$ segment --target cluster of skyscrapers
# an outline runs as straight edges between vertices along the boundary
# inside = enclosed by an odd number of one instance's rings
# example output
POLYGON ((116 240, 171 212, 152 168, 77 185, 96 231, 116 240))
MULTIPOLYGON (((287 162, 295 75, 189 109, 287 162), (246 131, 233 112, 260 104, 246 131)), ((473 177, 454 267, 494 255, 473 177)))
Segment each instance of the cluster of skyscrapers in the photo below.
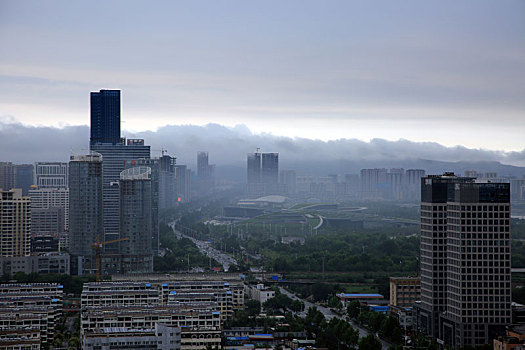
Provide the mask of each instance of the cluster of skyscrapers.
POLYGON ((70 253, 72 257, 72 270, 79 273, 92 272, 97 269, 102 273, 153 272, 153 257, 159 252, 158 213, 159 209, 172 206, 189 197, 188 192, 183 188, 187 185, 188 171, 185 166, 177 166, 175 158, 162 154, 162 158, 152 158, 150 146, 145 145, 142 139, 125 139, 120 136, 120 90, 103 90, 91 93, 91 120, 90 155, 72 156, 69 164, 70 228, 70 253), (94 244, 103 245, 101 256, 94 256, 94 244), (97 267, 95 259, 100 259, 97 267))
POLYGON ((2 246, 0 261, 1 273, 31 272, 54 273, 94 273, 96 269, 96 242, 100 244, 101 273, 134 272, 149 272, 153 270, 153 256, 159 252, 158 221, 158 211, 191 200, 191 171, 184 165, 176 164, 176 159, 162 152, 161 158, 152 158, 150 146, 145 145, 142 139, 125 139, 120 136, 120 90, 102 90, 91 94, 91 122, 90 153, 83 155, 72 155, 69 162, 38 162, 33 165, 16 165, 5 162, 0 163, 0 206, 2 246))

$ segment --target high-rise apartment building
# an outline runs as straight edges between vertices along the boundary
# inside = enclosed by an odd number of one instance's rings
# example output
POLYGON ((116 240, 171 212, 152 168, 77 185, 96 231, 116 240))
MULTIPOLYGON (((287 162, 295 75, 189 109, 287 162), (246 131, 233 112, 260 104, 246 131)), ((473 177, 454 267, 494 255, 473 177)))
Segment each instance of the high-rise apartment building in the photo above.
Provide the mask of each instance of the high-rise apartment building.
POLYGON ((5 191, 9 190, 15 187, 15 166, 10 162, 0 162, 0 189, 2 189, 5 191))
POLYGON ((197 153, 197 176, 200 178, 205 178, 209 177, 209 156, 208 152, 203 151, 197 153))
POLYGON ((64 221, 63 226, 66 231, 69 227, 69 189, 61 187, 62 188, 33 188, 29 190, 29 196, 31 199, 32 210, 33 209, 45 210, 55 208, 60 208, 63 210, 63 214, 64 221))
POLYGON ((98 92, 91 92, 90 98, 91 112, 90 144, 120 144, 121 133, 120 132, 120 90, 101 90, 98 92))
POLYGON ((81 274, 85 271, 93 270, 95 266, 93 256, 94 254, 90 245, 97 241, 97 235, 102 241, 103 233, 103 177, 102 156, 93 152, 91 155, 77 156, 72 156, 69 165, 69 204, 70 208, 69 215, 70 245, 70 252, 72 256, 72 272, 81 274))
POLYGON ((381 198, 386 188, 387 176, 387 169, 381 168, 376 168, 374 169, 362 169, 360 173, 361 183, 361 196, 368 199, 373 198, 381 198))
POLYGON ((120 236, 130 238, 120 243, 120 250, 122 257, 122 272, 153 272, 153 245, 152 238, 153 234, 152 230, 153 226, 152 205, 152 168, 144 166, 137 166, 123 171, 120 175, 119 185, 120 193, 120 236))
POLYGON ((31 203, 29 197, 22 196, 22 189, 12 189, 8 191, 0 191, 0 257, 19 257, 28 256, 30 252, 31 210, 31 203))
POLYGON ((456 176, 452 173, 447 173, 442 176, 428 176, 423 179, 421 186, 421 245, 420 252, 421 302, 418 308, 418 326, 421 331, 440 340, 454 349, 466 346, 478 346, 488 343, 511 322, 510 221, 510 191, 508 183, 477 182, 472 178, 456 176))
POLYGON ((159 160, 159 209, 163 209, 172 207, 176 205, 178 196, 177 195, 176 171, 175 168, 176 162, 176 158, 172 157, 168 155, 163 155, 159 160))
POLYGON ((296 172, 295 170, 282 170, 280 173, 280 184, 282 184, 284 189, 287 194, 295 194, 296 192, 296 181, 297 177, 296 172))
POLYGON ((176 181, 177 201, 180 199, 181 202, 187 202, 191 201, 191 170, 187 169, 186 165, 176 164, 178 165, 174 165, 175 170, 176 174, 176 181))
POLYGON ((203 151, 197 153, 197 178, 198 184, 197 189, 203 194, 210 193, 208 192, 212 191, 215 184, 214 174, 215 170, 215 165, 209 165, 209 156, 208 152, 203 151))
POLYGON ((68 163, 60 162, 36 162, 34 168, 34 172, 35 176, 34 183, 39 189, 48 188, 68 188, 68 178, 69 174, 68 169, 68 163))

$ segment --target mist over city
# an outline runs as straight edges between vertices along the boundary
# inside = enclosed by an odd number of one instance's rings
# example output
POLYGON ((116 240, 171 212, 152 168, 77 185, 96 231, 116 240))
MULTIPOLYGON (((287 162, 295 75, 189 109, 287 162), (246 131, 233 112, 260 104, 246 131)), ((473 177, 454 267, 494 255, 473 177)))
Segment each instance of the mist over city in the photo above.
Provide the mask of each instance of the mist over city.
POLYGON ((6 0, 0 3, 0 349, 167 350, 271 349, 350 350, 496 350, 525 348, 525 7, 523 2, 445 1, 226 1, 23 1, 6 0))

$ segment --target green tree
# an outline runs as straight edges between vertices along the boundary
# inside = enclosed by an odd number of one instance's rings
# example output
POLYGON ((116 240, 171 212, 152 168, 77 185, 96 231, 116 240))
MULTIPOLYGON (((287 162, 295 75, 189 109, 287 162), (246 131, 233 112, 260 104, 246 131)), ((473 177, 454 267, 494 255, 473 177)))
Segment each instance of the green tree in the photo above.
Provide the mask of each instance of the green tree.
POLYGON ((361 305, 359 301, 355 300, 354 300, 348 305, 347 310, 348 316, 352 318, 356 318, 359 314, 361 310, 361 305))
POLYGON ((358 343, 358 349, 361 350, 380 350, 382 349, 382 345, 379 339, 372 334, 369 334, 369 335, 360 339, 358 343))
POLYGON ((261 308, 261 304, 259 301, 255 300, 248 300, 245 305, 246 312, 248 315, 249 316, 255 316, 259 314, 260 314, 261 308))

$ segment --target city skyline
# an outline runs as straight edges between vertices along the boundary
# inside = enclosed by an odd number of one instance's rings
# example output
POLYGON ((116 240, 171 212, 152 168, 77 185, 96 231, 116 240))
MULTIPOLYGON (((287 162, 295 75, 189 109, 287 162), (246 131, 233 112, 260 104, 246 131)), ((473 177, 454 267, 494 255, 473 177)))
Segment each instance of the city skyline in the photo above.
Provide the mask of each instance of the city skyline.
POLYGON ((461 2, 408 2, 404 4, 339 2, 292 2, 285 4, 248 4, 231 1, 223 4, 160 2, 153 6, 135 2, 105 4, 103 14, 93 5, 57 1, 46 5, 36 2, 5 2, 1 5, 0 38, 4 44, 4 54, 0 62, 0 132, 10 120, 33 126, 85 125, 89 123, 87 92, 104 88, 124 91, 122 114, 123 128, 133 133, 155 130, 166 125, 203 125, 215 123, 227 126, 244 125, 254 133, 322 140, 355 139, 367 141, 377 138, 391 140, 434 141, 446 146, 462 145, 466 147, 512 151, 523 150, 520 132, 524 127, 524 46, 523 3, 461 2), (116 29, 114 18, 125 19, 116 29))

